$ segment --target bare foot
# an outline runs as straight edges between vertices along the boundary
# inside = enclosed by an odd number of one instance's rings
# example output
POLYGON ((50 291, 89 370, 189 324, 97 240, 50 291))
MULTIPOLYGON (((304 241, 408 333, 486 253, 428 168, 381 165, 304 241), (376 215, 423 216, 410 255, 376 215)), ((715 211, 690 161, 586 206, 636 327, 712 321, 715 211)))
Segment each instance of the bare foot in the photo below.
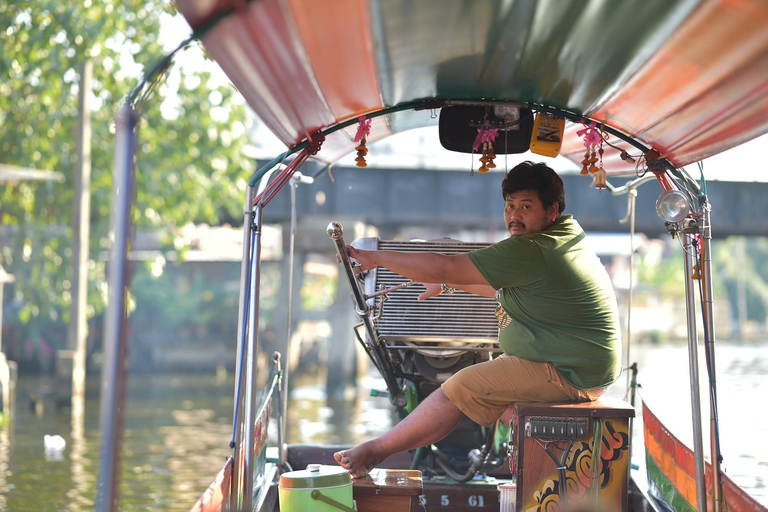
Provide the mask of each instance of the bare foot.
POLYGON ((379 462, 368 442, 366 442, 353 448, 339 452, 334 453, 334 458, 344 469, 348 470, 353 478, 357 479, 365 477, 379 462))

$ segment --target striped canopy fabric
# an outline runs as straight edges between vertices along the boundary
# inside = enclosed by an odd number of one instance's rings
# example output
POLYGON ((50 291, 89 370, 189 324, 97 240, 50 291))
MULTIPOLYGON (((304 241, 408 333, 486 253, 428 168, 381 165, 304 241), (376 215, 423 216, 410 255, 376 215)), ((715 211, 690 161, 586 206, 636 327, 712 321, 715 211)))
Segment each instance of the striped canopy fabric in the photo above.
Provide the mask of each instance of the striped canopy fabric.
MULTIPOLYGON (((453 101, 490 100, 553 108, 597 121, 653 149, 678 167, 706 158, 768 132, 768 4, 763 0, 394 0, 177 0, 178 6, 207 49, 258 115, 289 148, 301 142, 312 132, 388 108, 434 99, 453 101)), ((398 132, 436 123, 435 111, 427 102, 423 109, 398 112, 373 119, 370 141, 398 132)), ((329 134, 317 158, 331 162, 354 150, 354 126, 329 134)), ((579 163, 584 155, 584 143, 576 133, 583 126, 578 122, 567 125, 561 154, 579 163)), ((608 147, 603 162, 608 175, 634 172, 634 165, 621 161, 618 151, 608 147)), ((614 137, 610 141, 620 148, 631 148, 614 137)))

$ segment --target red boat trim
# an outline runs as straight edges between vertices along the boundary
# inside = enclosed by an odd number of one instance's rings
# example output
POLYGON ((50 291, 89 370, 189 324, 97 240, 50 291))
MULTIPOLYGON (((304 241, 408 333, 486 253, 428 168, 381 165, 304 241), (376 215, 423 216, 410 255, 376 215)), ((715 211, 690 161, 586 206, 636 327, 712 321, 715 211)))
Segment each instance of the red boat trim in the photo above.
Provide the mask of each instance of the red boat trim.
MULTIPOLYGON (((696 487, 694 453, 668 430, 643 402, 644 435, 648 476, 655 485, 669 505, 679 512, 687 511, 696 512, 696 487)), ((756 501, 724 474, 721 474, 724 501, 729 512, 768 512, 768 509, 756 501)), ((712 469, 710 463, 705 463, 707 497, 708 505, 712 504, 712 469)))
POLYGON ((227 461, 214 480, 190 510, 190 512, 218 512, 223 510, 224 501, 228 498, 230 489, 233 464, 233 460, 230 456, 227 461))

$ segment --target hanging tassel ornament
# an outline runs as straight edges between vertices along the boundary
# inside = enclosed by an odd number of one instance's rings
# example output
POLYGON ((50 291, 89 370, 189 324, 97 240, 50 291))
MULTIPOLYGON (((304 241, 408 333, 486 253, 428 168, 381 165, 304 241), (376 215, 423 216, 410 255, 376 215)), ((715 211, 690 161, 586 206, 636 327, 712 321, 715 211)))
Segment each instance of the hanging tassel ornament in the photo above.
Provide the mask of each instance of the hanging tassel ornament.
POLYGON ((593 149, 591 153, 588 170, 590 174, 594 174, 598 172, 599 168, 596 164, 598 163, 598 159, 597 152, 593 149))
POLYGON ((602 159, 604 152, 602 145, 603 141, 603 137, 596 123, 593 121, 588 124, 584 123, 585 128, 581 130, 577 131, 577 135, 584 138, 584 145, 586 149, 584 159, 581 161, 582 167, 580 174, 585 175, 593 173, 595 188, 602 190, 606 187, 606 173, 603 167, 602 159))
POLYGON ((371 120, 364 117, 366 116, 359 116, 359 121, 358 128, 353 142, 359 142, 355 149, 357 150, 356 166, 363 168, 368 166, 365 157, 368 152, 368 148, 366 147, 367 137, 370 134, 371 120))
POLYGON ((585 154, 584 159, 581 161, 582 167, 580 174, 585 175, 589 174, 590 155, 590 151, 589 148, 585 154))
POLYGON ((481 173, 486 173, 490 170, 496 167, 494 160, 496 156, 493 144, 498 134, 498 129, 494 128, 478 128, 478 134, 473 145, 473 151, 477 151, 482 145, 482 155, 480 158, 481 165, 478 170, 481 173))
POLYGON ((585 175, 591 173, 593 174, 597 172, 597 168, 595 164, 597 160, 596 148, 601 147, 602 138, 597 128, 597 124, 593 121, 588 125, 584 123, 585 128, 577 131, 577 135, 584 138, 584 145, 586 149, 584 158, 581 162, 582 166, 581 174, 585 175))

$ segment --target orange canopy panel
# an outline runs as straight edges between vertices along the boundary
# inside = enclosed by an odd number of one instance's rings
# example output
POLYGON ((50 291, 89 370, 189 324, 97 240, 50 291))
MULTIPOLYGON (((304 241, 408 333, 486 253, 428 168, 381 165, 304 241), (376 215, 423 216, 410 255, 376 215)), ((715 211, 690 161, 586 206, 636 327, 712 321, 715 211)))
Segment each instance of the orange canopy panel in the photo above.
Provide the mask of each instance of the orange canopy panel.
POLYGON ((368 16, 367 2, 360 0, 335 0, 331 2, 319 2, 315 0, 291 0, 290 5, 300 37, 325 100, 337 120, 342 120, 382 108, 374 60, 373 44, 368 16), (336 23, 345 28, 336 32, 329 32, 323 28, 336 23))
POLYGON ((734 0, 703 3, 678 29, 674 36, 618 91, 607 101, 592 112, 591 116, 647 141, 653 141, 652 145, 675 164, 682 165, 704 158, 750 139, 766 131, 768 120, 765 92, 768 87, 768 3, 760 0, 734 0))
MULTIPOLYGON (((305 139, 307 134, 373 112, 418 101, 501 101, 555 109, 572 118, 586 117, 599 121, 668 158, 679 167, 721 152, 768 131, 768 3, 764 0, 650 0, 562 2, 474 0, 336 0, 328 3, 309 0, 177 0, 179 7, 208 50, 264 122, 289 147, 305 139)), ((577 123, 567 129, 561 153, 578 164, 584 156, 577 123)), ((354 141, 335 133, 319 156, 330 161, 354 150, 354 141)), ((605 146, 605 169, 612 174, 634 172, 634 165, 620 159, 618 150, 605 146)), ((371 139, 419 125, 398 114, 399 122, 376 123, 371 139)), ((631 155, 640 150, 623 144, 631 155)))
MULTIPOLYGON (((295 23, 291 13, 285 10, 282 2, 278 0, 262 0, 257 2, 233 2, 233 14, 226 16, 202 36, 202 41, 210 53, 245 98, 275 135, 288 145, 296 144, 305 138, 308 132, 334 124, 335 119, 319 89, 303 47, 294 35, 295 23)), ((179 2, 180 11, 186 15, 187 2, 179 2)))

